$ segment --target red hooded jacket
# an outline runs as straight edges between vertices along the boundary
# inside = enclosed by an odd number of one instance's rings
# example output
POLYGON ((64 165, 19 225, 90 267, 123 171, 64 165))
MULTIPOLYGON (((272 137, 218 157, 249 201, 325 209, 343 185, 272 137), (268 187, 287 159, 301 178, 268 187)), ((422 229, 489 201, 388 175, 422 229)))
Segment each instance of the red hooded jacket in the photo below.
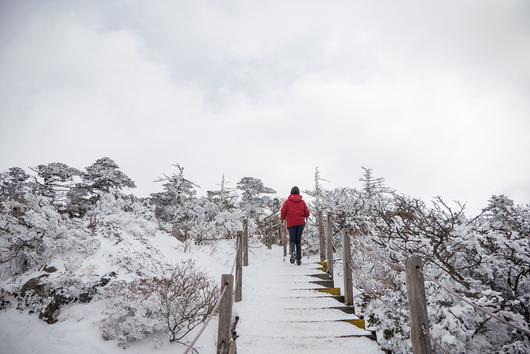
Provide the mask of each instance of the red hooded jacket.
POLYGON ((287 219, 287 228, 294 226, 305 225, 305 219, 310 215, 309 210, 306 204, 302 199, 302 196, 297 194, 291 194, 288 198, 283 205, 281 209, 281 220, 287 219))

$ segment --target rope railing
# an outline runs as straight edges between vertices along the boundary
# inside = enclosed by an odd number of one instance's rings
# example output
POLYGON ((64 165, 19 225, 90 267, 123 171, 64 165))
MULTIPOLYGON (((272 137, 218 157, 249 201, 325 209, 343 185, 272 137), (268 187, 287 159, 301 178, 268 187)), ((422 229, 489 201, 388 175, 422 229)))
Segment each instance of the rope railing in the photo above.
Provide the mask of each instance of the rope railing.
MULTIPOLYGON (((222 303, 226 292, 229 286, 227 283, 223 283, 223 285, 212 312, 209 314, 204 323, 191 342, 187 346, 183 353, 183 354, 187 354, 194 350, 194 346, 204 332, 204 331, 215 314, 217 314, 222 303)), ((242 234, 239 234, 236 242, 236 252, 231 270, 228 276, 233 276, 235 280, 234 283, 237 284, 238 276, 241 276, 241 268, 236 271, 236 267, 241 267, 242 245, 242 234)), ((223 353, 228 352, 227 344, 236 338, 231 336, 228 343, 223 341, 220 345, 221 351, 223 353)), ((235 300, 236 293, 238 285, 234 286, 229 300, 233 304, 235 300)), ((230 333, 234 333, 238 318, 236 320, 231 326, 230 333)), ((229 284, 232 284, 231 279, 229 284)), ((230 318, 231 316, 231 309, 230 311, 230 318)))
POLYGON ((183 354, 188 354, 193 348, 197 341, 200 337, 209 323, 213 316, 219 309, 221 302, 222 299, 227 289, 227 285, 225 284, 219 296, 216 304, 213 310, 207 318, 204 324, 201 328, 197 334, 187 347, 183 354))
MULTIPOLYGON (((379 297, 376 299, 382 303, 384 307, 388 308, 390 310, 395 313, 399 313, 398 312, 395 308, 392 307, 387 303, 379 297)), ((348 262, 347 267, 351 270, 349 271, 354 272, 354 270, 350 264, 348 262)))
POLYGON ((438 340, 431 336, 430 331, 427 331, 424 324, 422 324, 422 332, 424 335, 429 337, 432 343, 434 343, 435 348, 437 347, 445 354, 450 354, 450 352, 442 346, 438 340))

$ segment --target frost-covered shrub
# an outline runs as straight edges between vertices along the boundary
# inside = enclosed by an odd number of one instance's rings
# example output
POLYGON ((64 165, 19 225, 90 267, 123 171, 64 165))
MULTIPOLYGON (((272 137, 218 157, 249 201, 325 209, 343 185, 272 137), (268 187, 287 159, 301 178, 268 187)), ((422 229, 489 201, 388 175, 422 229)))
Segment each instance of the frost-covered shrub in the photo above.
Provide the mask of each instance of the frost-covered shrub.
POLYGON ((171 341, 179 341, 198 325, 206 320, 213 310, 217 296, 217 286, 203 273, 196 270, 193 262, 187 261, 182 263, 173 270, 169 277, 163 278, 155 278, 154 281, 161 302, 162 314, 169 331, 171 341))
MULTIPOLYGON (((528 205, 517 206, 505 196, 493 196, 481 214, 474 218, 466 217, 463 205, 456 203, 450 205, 438 197, 430 204, 391 192, 378 180, 365 173, 362 190, 343 188, 320 192, 321 209, 333 216, 335 236, 342 228, 347 227, 352 245, 352 270, 355 286, 363 293, 356 301, 358 311, 366 315, 369 323, 376 329, 381 346, 397 353, 411 353, 406 286, 402 267, 406 259, 413 255, 421 257, 424 263, 424 272, 460 296, 503 318, 519 328, 529 329, 530 315, 530 209, 528 205)), ((462 300, 449 294, 431 281, 426 281, 427 303, 431 326, 432 343, 436 352, 465 353, 497 352, 514 353, 530 351, 530 340, 518 331, 478 311, 462 300)), ((335 244, 340 249, 341 241, 335 238, 335 244)))
POLYGON ((206 275, 196 269, 193 262, 187 261, 176 266, 162 277, 143 278, 130 282, 115 282, 108 294, 114 297, 109 302, 106 313, 108 317, 101 322, 101 333, 105 340, 117 340, 119 345, 123 345, 140 340, 153 333, 162 331, 168 333, 170 341, 179 341, 208 317, 212 313, 217 294, 217 287, 206 275))
POLYGON ((12 297, 11 294, 3 289, 0 288, 0 310, 3 310, 7 308, 11 302, 12 301, 12 297))
POLYGON ((107 317, 101 322, 100 327, 101 333, 104 340, 117 340, 118 344, 122 346, 126 346, 130 343, 140 340, 153 333, 163 331, 166 326, 162 320, 162 310, 160 305, 160 301, 153 282, 148 279, 141 279, 129 283, 123 282, 119 282, 112 284, 109 293, 114 293, 115 297, 109 301, 106 312, 107 317))

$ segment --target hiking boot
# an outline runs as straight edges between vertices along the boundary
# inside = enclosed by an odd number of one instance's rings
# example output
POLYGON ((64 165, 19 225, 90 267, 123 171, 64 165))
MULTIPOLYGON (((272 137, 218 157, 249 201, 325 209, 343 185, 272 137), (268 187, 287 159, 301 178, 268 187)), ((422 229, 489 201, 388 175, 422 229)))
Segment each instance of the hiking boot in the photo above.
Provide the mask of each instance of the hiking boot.
POLYGON ((299 265, 301 265, 301 260, 297 260, 297 265, 301 266, 299 265))
POLYGON ((293 257, 290 258, 290 263, 293 264, 295 263, 295 258, 293 257))

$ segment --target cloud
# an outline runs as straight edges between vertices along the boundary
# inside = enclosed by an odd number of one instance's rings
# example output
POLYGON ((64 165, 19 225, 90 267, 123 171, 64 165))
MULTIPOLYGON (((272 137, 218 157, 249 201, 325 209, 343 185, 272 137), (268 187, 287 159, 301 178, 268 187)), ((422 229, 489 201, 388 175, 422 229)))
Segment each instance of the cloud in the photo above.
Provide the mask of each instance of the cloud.
POLYGON ((101 156, 112 156, 137 183, 141 195, 158 188, 151 181, 175 161, 185 166, 190 177, 205 188, 214 188, 223 172, 234 183, 243 176, 257 176, 285 195, 293 184, 310 189, 315 165, 321 167, 323 176, 331 180, 330 186, 357 184, 361 165, 371 167, 398 191, 428 199, 436 195, 467 201, 475 211, 493 193, 507 193, 520 202, 530 201, 530 162, 525 153, 530 150, 530 99, 530 30, 527 25, 530 7, 525 1, 450 1, 445 3, 348 1, 328 5, 320 2, 282 2, 250 3, 245 1, 215 2, 64 2, 45 7, 39 2, 7 2, 0 13, 0 74, 4 79, 0 91, 0 150, 0 169, 59 160, 82 168, 101 156))

